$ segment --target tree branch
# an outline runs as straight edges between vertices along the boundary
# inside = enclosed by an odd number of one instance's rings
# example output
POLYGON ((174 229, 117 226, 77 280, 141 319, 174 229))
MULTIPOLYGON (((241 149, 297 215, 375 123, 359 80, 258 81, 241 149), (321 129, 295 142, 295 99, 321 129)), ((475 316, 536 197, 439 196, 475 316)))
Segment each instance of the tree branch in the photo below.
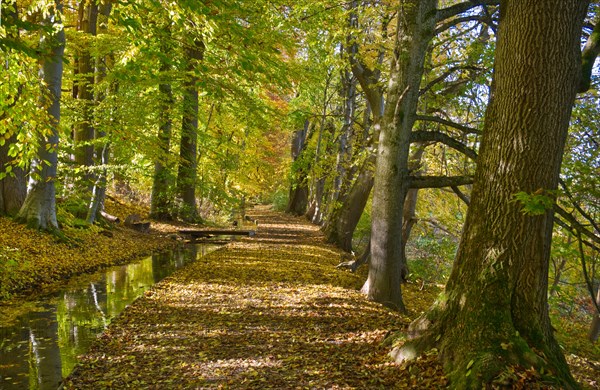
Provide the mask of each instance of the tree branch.
POLYGON ((470 197, 463 193, 458 187, 459 186, 452 186, 451 188, 454 193, 468 206, 470 205, 470 197))
POLYGON ((443 81, 454 72, 458 70, 464 70, 483 71, 484 69, 475 66, 469 65, 463 66, 456 66, 451 68, 446 71, 441 75, 430 82, 423 88, 420 90, 419 94, 422 95, 430 89, 436 84, 443 81))
POLYGON ((485 20, 486 19, 478 15, 469 15, 471 16, 467 16, 453 19, 441 25, 435 29, 434 34, 435 36, 457 25, 458 24, 471 21, 475 21, 484 22, 485 20))
POLYGON ((418 176, 420 177, 412 176, 409 177, 410 183, 410 188, 437 188, 450 187, 464 185, 473 184, 473 176, 466 175, 464 176, 418 176))
MULTIPOLYGON (((554 220, 555 224, 556 224, 564 228, 575 236, 577 235, 577 231, 572 227, 574 226, 569 225, 564 221, 559 218, 555 218, 554 220)), ((596 251, 600 251, 600 247, 596 246, 588 241, 583 240, 583 244, 587 246, 596 251)))
POLYGON ((565 193, 568 197, 570 199, 571 203, 580 214, 584 218, 590 223, 598 234, 600 234, 600 226, 596 223, 594 218, 583 210, 579 203, 575 200, 573 196, 569 190, 565 182, 561 179, 558 180, 565 193))
POLYGON ((411 134, 411 142, 439 142, 444 144, 464 154, 468 157, 474 160, 477 158, 477 153, 472 149, 460 142, 446 134, 440 132, 434 131, 413 131, 411 134))
POLYGON ((436 24, 442 21, 457 15, 468 11, 478 6, 487 5, 499 5, 500 1, 498 0, 470 0, 462 3, 456 4, 452 6, 438 10, 436 14, 436 24))
POLYGON ((481 132, 480 130, 463 125, 452 122, 435 116, 416 115, 416 120, 426 121, 439 123, 456 129, 466 134, 476 134, 480 136, 481 132))
POLYGON ((585 44, 582 54, 582 72, 578 90, 579 94, 589 90, 591 85, 591 76, 593 67, 597 57, 600 53, 600 21, 598 21, 585 44))
POLYGON ((573 216, 565 210, 559 206, 555 204, 554 210, 558 215, 571 224, 572 228, 576 231, 586 236, 590 239, 595 243, 600 245, 600 237, 588 229, 583 225, 573 216))

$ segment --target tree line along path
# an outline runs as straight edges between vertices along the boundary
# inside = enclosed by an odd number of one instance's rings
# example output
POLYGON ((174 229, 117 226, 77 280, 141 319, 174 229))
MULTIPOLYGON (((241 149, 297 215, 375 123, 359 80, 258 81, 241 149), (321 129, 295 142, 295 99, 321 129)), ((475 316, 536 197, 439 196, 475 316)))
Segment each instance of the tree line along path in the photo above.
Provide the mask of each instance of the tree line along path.
MULTIPOLYGON (((389 358, 389 346, 382 343, 389 331, 406 328, 416 313, 410 311, 408 316, 391 311, 377 303, 369 301, 358 291, 365 276, 337 269, 343 252, 326 243, 318 228, 304 219, 275 212, 266 207, 258 207, 249 214, 259 222, 257 236, 232 242, 216 252, 211 253, 159 283, 124 311, 100 337, 63 385, 65 389, 145 387, 144 388, 407 388, 413 386, 444 386, 446 381, 434 358, 417 360, 414 368, 399 369, 389 358), (414 370, 423 371, 418 380, 414 370)), ((407 302, 430 302, 438 290, 419 290, 420 286, 408 285, 407 302)))

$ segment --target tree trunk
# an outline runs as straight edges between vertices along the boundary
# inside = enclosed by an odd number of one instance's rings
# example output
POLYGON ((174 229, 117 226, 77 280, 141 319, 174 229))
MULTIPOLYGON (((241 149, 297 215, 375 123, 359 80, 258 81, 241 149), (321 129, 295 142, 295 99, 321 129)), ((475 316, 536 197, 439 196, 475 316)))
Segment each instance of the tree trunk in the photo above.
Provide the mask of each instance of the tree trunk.
POLYGON ((180 158, 177 179, 178 194, 182 202, 179 212, 181 218, 188 221, 193 221, 198 218, 198 214, 195 191, 196 187, 197 163, 197 140, 199 95, 196 83, 198 78, 194 74, 197 63, 203 59, 204 51, 204 44, 202 40, 195 39, 192 47, 186 48, 188 77, 184 82, 183 89, 184 93, 183 100, 182 132, 180 144, 180 158))
MULTIPOLYGON (((600 312, 599 313, 596 308, 594 312, 593 318, 591 323, 590 330, 588 335, 588 339, 593 343, 597 341, 600 334, 600 312)), ((597 290, 596 299, 596 305, 600 307, 600 286, 597 290)))
POLYGON ((419 87, 423 72, 426 50, 432 38, 435 22, 436 0, 407 0, 401 1, 398 17, 395 51, 388 90, 388 96, 379 141, 374 185, 371 242, 371 259, 369 265, 369 276, 362 289, 368 298, 400 311, 405 311, 401 290, 401 275, 406 273, 406 260, 403 256, 401 235, 403 220, 402 216, 404 201, 409 188, 409 175, 408 162, 411 131, 416 118, 416 112, 419 93, 419 87))
MULTIPOLYGON (((153 183, 151 198, 151 202, 150 217, 159 220, 168 220, 172 219, 171 208, 172 210, 172 203, 170 197, 170 188, 174 179, 169 162, 171 136, 173 123, 171 113, 174 103, 174 99, 171 84, 163 81, 159 86, 159 90, 161 97, 160 122, 158 136, 158 147, 160 151, 158 157, 155 161, 153 183)), ((164 78, 171 68, 171 66, 166 59, 162 59, 160 72, 164 78)), ((163 53, 167 56, 168 46, 164 45, 163 53)))
MULTIPOLYGON (((0 215, 15 215, 21 207, 26 196, 26 173, 24 169, 13 164, 14 157, 9 156, 10 145, 17 143, 17 134, 13 133, 0 147, 0 173, 4 173, 10 170, 4 178, 0 179, 0 215)), ((8 25, 16 25, 18 20, 17 7, 15 3, 14 9, 2 9, 4 20, 8 20, 8 25)), ((7 38, 18 39, 19 37, 18 29, 7 29, 7 38)), ((22 89, 20 87, 17 93, 13 98, 13 105, 15 105, 21 96, 22 89)), ((11 63, 6 59, 5 68, 8 72, 11 63)), ((6 114, 6 107, 5 112, 0 116, 0 120, 4 119, 6 114)), ((0 4, 1 9, 3 4, 0 4)))
POLYGON ((338 209, 334 210, 328 222, 325 232, 327 237, 327 241, 334 244, 343 250, 348 252, 352 252, 352 240, 354 232, 369 198, 374 179, 373 169, 376 161, 376 154, 371 152, 363 164, 355 181, 338 209))
MULTIPOLYGON (((368 156, 362 164, 355 180, 350 187, 347 194, 339 198, 341 205, 335 205, 327 220, 324 230, 328 241, 348 252, 352 252, 352 238, 357 225, 361 217, 370 195, 374 180, 374 169, 377 156, 375 150, 376 142, 379 138, 381 119, 383 117, 384 105, 383 93, 380 85, 380 77, 381 73, 379 69, 383 63, 385 51, 380 50, 377 61, 378 66, 372 69, 368 68, 357 56, 358 49, 355 38, 350 37, 347 52, 353 74, 361 86, 367 100, 367 108, 365 112, 365 123, 368 123, 369 113, 373 116, 371 125, 365 125, 364 139, 367 140, 365 147, 368 151, 368 156), (369 138, 369 131, 373 132, 369 138)), ((349 25, 354 29, 358 28, 358 16, 355 10, 358 6, 358 1, 351 1, 349 5, 349 25)), ((388 22, 382 22, 382 29, 387 30, 388 22)))
MULTIPOLYGON (((325 178, 327 168, 322 167, 320 163, 323 152, 323 138, 325 132, 334 131, 332 124, 327 122, 327 109, 329 104, 328 93, 332 78, 332 74, 329 72, 326 79, 325 87, 323 91, 323 97, 321 117, 315 153, 315 158, 312 172, 313 174, 312 184, 309 193, 310 196, 308 208, 305 215, 312 223, 319 224, 322 219, 322 204, 325 187, 325 178)), ((329 142, 326 143, 328 148, 329 142)))
POLYGON ((582 23, 588 2, 577 0, 553 0, 545 1, 525 0, 502 2, 494 75, 494 91, 486 115, 484 131, 469 210, 453 269, 444 293, 433 307, 409 327, 414 337, 421 335, 394 352, 397 360, 409 358, 423 350, 436 346, 454 388, 479 388, 494 381, 510 386, 509 366, 534 367, 544 377, 549 374, 563 388, 576 388, 559 346, 553 336, 548 314, 547 299, 549 252, 545 246, 552 222, 552 207, 540 215, 525 214, 515 198, 516 193, 523 192, 540 194, 551 197, 557 185, 562 155, 580 72, 580 40, 582 23))
MULTIPOLYGON (((349 71, 344 71, 342 74, 342 79, 344 106, 344 121, 340 134, 339 147, 336 162, 336 175, 333 182, 329 209, 331 210, 339 199, 343 198, 347 192, 347 188, 352 179, 349 168, 351 164, 352 152, 352 148, 356 137, 354 135, 354 117, 356 110, 357 101, 356 97, 357 81, 349 71)), ((327 214, 332 213, 329 210, 327 214)))
MULTIPOLYGON (((418 199, 418 188, 410 188, 408 191, 403 205, 401 243, 401 258, 406 260, 406 246, 413 227, 416 222, 416 207, 418 199)), ((421 172, 421 160, 426 146, 422 143, 416 145, 409 162, 409 170, 413 172, 413 176, 420 176, 421 172)), ((406 282, 409 271, 406 266, 401 274, 401 280, 406 282)))
MULTIPOLYGON (((55 181, 57 170, 57 151, 59 139, 58 130, 60 119, 60 102, 63 67, 63 57, 66 37, 62 28, 53 35, 43 37, 41 43, 42 48, 47 51, 40 61, 40 75, 44 82, 45 87, 40 100, 40 104, 47 112, 49 119, 49 132, 40 132, 37 157, 32 163, 32 172, 28 187, 28 193, 23 205, 18 213, 17 220, 25 223, 32 228, 46 230, 58 230, 58 225, 56 217, 55 181)), ((59 25, 56 14, 51 14, 46 22, 52 27, 59 25)), ((56 2, 57 13, 61 11, 63 4, 56 2)))
MULTIPOLYGON (((77 63, 78 65, 78 75, 77 98, 81 105, 81 121, 76 127, 74 134, 74 142, 75 146, 74 153, 76 164, 84 168, 84 188, 91 190, 92 186, 93 176, 89 170, 93 166, 94 148, 93 143, 95 131, 93 121, 94 96, 93 92, 94 86, 94 68, 93 59, 90 53, 89 47, 89 43, 86 43, 79 54, 77 63)), ((97 30, 98 6, 94 1, 81 0, 78 12, 78 30, 91 36, 96 36, 97 30)))
MULTIPOLYGON (((110 145, 107 139, 104 143, 97 146, 95 151, 97 162, 95 163, 101 167, 95 178, 87 218, 88 223, 93 224, 98 218, 103 216, 105 197, 106 199, 107 173, 107 168, 109 160, 109 151, 110 145)), ((101 5, 99 9, 100 22, 98 24, 98 29, 102 35, 108 32, 108 24, 110 13, 112 9, 112 3, 108 2, 101 5)), ((112 56, 106 55, 103 60, 97 57, 95 66, 97 78, 96 85, 100 84, 106 77, 106 67, 105 63, 112 56)), ((95 137, 97 141, 103 140, 106 136, 106 129, 100 126, 96 131, 95 137)), ((95 102, 96 108, 105 98, 105 92, 98 92, 95 102)), ((114 120, 114 110, 111 109, 109 123, 113 124, 114 120)), ((117 87, 109 89, 116 91, 117 87)))
POLYGON ((286 212, 296 215, 305 215, 308 203, 308 190, 307 175, 308 167, 303 166, 302 160, 302 154, 307 144, 310 122, 306 119, 303 129, 299 130, 295 132, 292 140, 291 153, 296 166, 293 170, 295 176, 291 187, 286 212))

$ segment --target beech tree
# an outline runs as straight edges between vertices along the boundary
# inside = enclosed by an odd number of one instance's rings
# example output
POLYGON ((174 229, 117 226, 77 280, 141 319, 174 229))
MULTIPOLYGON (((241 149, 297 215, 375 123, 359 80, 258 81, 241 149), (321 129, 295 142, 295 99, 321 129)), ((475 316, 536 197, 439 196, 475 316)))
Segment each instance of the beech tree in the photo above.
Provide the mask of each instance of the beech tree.
POLYGON ((174 180, 169 162, 170 148, 172 133, 173 120, 171 111, 174 103, 174 99, 172 87, 167 78, 172 66, 168 57, 169 46, 168 43, 171 37, 170 31, 170 27, 165 27, 166 36, 162 43, 162 52, 160 68, 161 76, 164 80, 159 85, 159 89, 161 105, 159 120, 158 144, 159 152, 155 158, 153 182, 151 198, 151 204, 150 217, 160 220, 168 220, 173 218, 172 211, 172 201, 170 198, 170 189, 171 185, 174 180))
MULTIPOLYGON (((21 207, 26 195, 26 183, 25 170, 15 161, 17 153, 10 150, 17 142, 17 129, 12 129, 3 123, 14 113, 12 111, 23 96, 24 86, 22 81, 15 81, 19 72, 14 60, 7 57, 4 62, 2 84, 9 89, 8 98, 9 104, 2 107, 0 119, 3 134, 0 138, 0 215, 15 215, 21 207)), ((16 3, 9 2, 0 4, 0 11, 3 15, 3 21, 6 33, 6 38, 0 38, 0 47, 4 46, 1 41, 5 40, 13 46, 19 42, 19 32, 16 25, 18 20, 18 9, 16 3)))
POLYGON ((42 57, 40 63, 40 74, 44 86, 41 91, 40 108, 44 109, 48 115, 47 129, 38 129, 38 141, 37 155, 32 164, 27 196, 17 216, 17 220, 24 222, 30 227, 45 230, 57 230, 55 184, 57 169, 58 128, 60 121, 60 99, 61 93, 65 39, 64 31, 60 17, 62 6, 60 2, 56 2, 48 11, 48 16, 45 22, 51 29, 47 33, 42 35, 40 46, 42 57))
POLYGON ((203 58, 205 48, 202 38, 196 38, 189 46, 185 48, 187 77, 183 84, 183 111, 181 128, 180 149, 180 158, 177 179, 177 184, 178 194, 181 199, 182 203, 180 211, 180 216, 186 220, 192 220, 196 219, 198 214, 196 202, 197 149, 198 115, 198 95, 197 78, 195 75, 195 69, 203 58))
POLYGON ((393 352, 398 361, 414 357, 417 353, 433 347, 437 347, 453 388, 478 388, 495 380, 501 383, 509 366, 535 367, 542 376, 550 376, 563 388, 576 388, 550 324, 547 301, 549 250, 553 221, 552 197, 556 189, 570 116, 581 73, 580 41, 582 25, 588 2, 576 0, 552 0, 544 2, 526 0, 501 2, 501 15, 494 71, 493 93, 486 113, 485 126, 468 214, 452 272, 445 291, 427 313, 411 324, 410 335, 414 339, 393 352), (515 198, 517 192, 546 197, 549 207, 537 213, 523 212, 524 205, 515 198))

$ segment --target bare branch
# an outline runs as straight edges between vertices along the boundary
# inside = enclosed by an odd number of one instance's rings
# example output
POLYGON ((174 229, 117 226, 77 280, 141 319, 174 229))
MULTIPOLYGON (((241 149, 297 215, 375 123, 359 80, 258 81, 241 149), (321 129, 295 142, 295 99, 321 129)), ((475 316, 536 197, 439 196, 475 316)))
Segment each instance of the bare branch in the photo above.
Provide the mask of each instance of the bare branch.
POLYGON ((420 91, 420 95, 422 95, 432 88, 434 85, 443 81, 449 76, 453 73, 458 70, 470 70, 479 72, 485 70, 476 66, 468 65, 463 66, 456 66, 451 68, 447 70, 441 75, 430 82, 423 88, 420 91))
MULTIPOLYGON (((559 218, 554 218, 554 223, 562 227, 574 235, 574 236, 577 235, 577 231, 570 225, 566 223, 566 222, 559 218)), ((583 240, 583 244, 587 246, 596 251, 600 251, 600 247, 595 245, 589 241, 583 240)))
POLYGON ((557 214, 569 223, 575 231, 582 234, 586 236, 590 239, 595 243, 600 245, 600 237, 588 229, 578 221, 575 217, 559 206, 555 204, 554 210, 557 214))
POLYGON ((477 15, 472 15, 453 19, 441 25, 435 29, 434 34, 437 35, 461 23, 469 22, 474 21, 484 22, 487 18, 477 15))
POLYGON ((435 116, 417 115, 416 120, 426 121, 439 123, 456 129, 461 131, 466 134, 476 134, 480 136, 481 132, 480 130, 463 125, 452 122, 435 116))
POLYGON ((475 151, 464 144, 446 134, 440 132, 434 131, 413 131, 411 134, 411 142, 439 142, 444 144, 464 154, 468 157, 474 160, 477 158, 477 154, 475 151))
POLYGON ((418 176, 420 177, 413 176, 409 177, 410 183, 410 188, 437 188, 450 187, 464 185, 473 184, 473 176, 466 175, 464 176, 418 176))
POLYGON ((565 182, 561 179, 558 180, 565 193, 568 197, 570 199, 571 203, 575 208, 581 215, 583 217, 593 226, 598 235, 600 233, 600 226, 596 223, 594 218, 583 210, 579 203, 575 200, 573 196, 569 190, 565 182))
POLYGON ((500 1, 498 0, 470 0, 462 3, 456 4, 452 6, 438 10, 436 16, 436 23, 438 23, 462 13, 464 13, 478 6, 487 5, 499 5, 500 1))
POLYGON ((456 195, 468 206, 470 205, 470 197, 463 193, 458 187, 459 186, 452 186, 451 188, 456 195))

